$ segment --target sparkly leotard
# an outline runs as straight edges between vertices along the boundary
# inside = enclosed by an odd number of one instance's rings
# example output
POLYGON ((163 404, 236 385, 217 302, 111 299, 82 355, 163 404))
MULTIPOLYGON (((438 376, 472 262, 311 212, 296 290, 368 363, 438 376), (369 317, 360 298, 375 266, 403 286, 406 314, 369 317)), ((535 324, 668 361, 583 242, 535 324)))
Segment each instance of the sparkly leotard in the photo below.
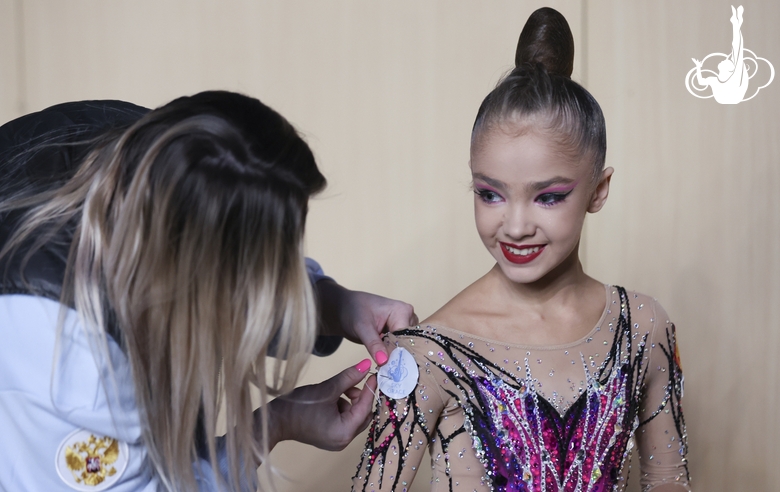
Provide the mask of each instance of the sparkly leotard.
POLYGON ((391 350, 401 346, 411 353, 419 368, 417 387, 405 398, 393 399, 381 394, 364 452, 353 482, 353 491, 406 491, 418 468, 426 447, 430 448, 433 472, 431 491, 555 492, 620 491, 625 489, 632 450, 637 446, 640 458, 640 479, 644 491, 665 483, 678 483, 688 490, 687 448, 682 406, 683 379, 676 346, 674 327, 661 306, 650 297, 607 286, 607 302, 599 323, 583 339, 565 345, 528 347, 489 340, 440 326, 420 326, 388 335, 385 342, 391 350))

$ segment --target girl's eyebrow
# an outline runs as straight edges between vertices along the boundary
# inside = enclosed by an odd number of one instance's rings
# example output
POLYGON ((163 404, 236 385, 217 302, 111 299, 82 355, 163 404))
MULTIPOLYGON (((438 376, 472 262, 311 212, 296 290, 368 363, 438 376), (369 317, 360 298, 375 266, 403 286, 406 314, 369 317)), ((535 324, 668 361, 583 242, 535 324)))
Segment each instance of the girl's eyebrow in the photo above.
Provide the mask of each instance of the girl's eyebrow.
POLYGON ((525 188, 530 192, 538 192, 544 190, 549 187, 553 185, 569 185, 573 183, 576 185, 579 180, 575 180, 573 179, 560 176, 557 176, 550 179, 544 181, 538 182, 528 183, 525 188))
POLYGON ((485 182, 490 185, 497 189, 501 190, 505 190, 506 186, 504 182, 489 177, 483 174, 479 173, 475 173, 472 175, 473 179, 478 179, 485 182))

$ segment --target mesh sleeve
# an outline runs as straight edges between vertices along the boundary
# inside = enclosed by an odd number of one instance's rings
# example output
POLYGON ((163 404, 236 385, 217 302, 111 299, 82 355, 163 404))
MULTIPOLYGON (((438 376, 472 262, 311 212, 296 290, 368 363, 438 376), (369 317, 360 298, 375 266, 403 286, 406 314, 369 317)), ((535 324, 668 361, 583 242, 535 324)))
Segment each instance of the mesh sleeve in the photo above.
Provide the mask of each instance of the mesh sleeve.
POLYGON ((655 301, 651 320, 653 328, 651 333, 643 400, 639 412, 640 425, 636 433, 638 443, 641 475, 640 480, 643 492, 647 492, 660 485, 673 483, 681 485, 683 490, 690 490, 687 462, 687 438, 682 403, 684 381, 674 325, 663 308, 655 301))
MULTIPOLYGON (((373 420, 370 426, 365 448, 352 485, 352 492, 407 491, 415 476, 426 449, 434 437, 436 423, 444 408, 445 401, 434 378, 412 346, 404 345, 413 354, 419 370, 419 377, 416 387, 406 398, 394 399, 380 392, 373 420)), ((389 353, 400 344, 396 338, 391 335, 385 341, 389 353)))

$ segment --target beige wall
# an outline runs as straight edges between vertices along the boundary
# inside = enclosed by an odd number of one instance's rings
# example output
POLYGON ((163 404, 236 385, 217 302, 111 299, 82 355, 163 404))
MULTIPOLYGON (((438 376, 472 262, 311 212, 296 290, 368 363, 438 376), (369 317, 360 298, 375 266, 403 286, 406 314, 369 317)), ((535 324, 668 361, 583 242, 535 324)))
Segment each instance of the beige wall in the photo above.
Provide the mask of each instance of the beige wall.
POLYGON ((24 109, 19 103, 24 97, 22 93, 20 80, 24 71, 20 64, 23 58, 24 49, 19 42, 22 34, 19 15, 21 2, 10 0, 0 0, 0 121, 4 122, 9 119, 22 113, 24 109))
MULTIPOLYGON (((677 324, 685 374, 685 407, 691 446, 690 466, 698 490, 780 490, 780 421, 780 225, 780 85, 776 80, 754 99, 732 107, 694 98, 685 89, 684 76, 694 65, 690 58, 731 51, 730 3, 724 2, 615 2, 589 2, 588 25, 601 27, 589 29, 588 86, 603 106, 609 129, 608 164, 616 168, 611 199, 604 211, 590 219, 585 237, 587 266, 592 275, 656 295, 677 324)), ((746 2, 742 33, 746 47, 780 67, 780 2, 746 2)))
MULTIPOLYGON (((511 65, 516 39, 528 14, 542 3, 526 1, 407 0, 390 2, 295 0, 279 1, 0 0, 0 121, 65 100, 115 97, 154 107, 182 94, 213 88, 239 90, 255 96, 279 110, 307 135, 331 186, 313 202, 308 227, 308 252, 344 285, 410 301, 423 318, 492 265, 473 229, 467 162, 469 131, 479 102, 511 65)), ((583 82, 603 105, 609 130, 608 164, 617 168, 607 209, 587 221, 582 256, 588 271, 599 279, 657 295, 679 327, 686 378, 686 412, 691 444, 691 470, 698 490, 774 490, 780 482, 780 408, 778 356, 780 352, 780 148, 779 142, 780 82, 776 81, 753 100, 733 107, 691 97, 682 82, 695 57, 730 49, 729 3, 717 1, 645 2, 579 0, 547 3, 560 9, 572 24, 578 51, 574 78, 583 82)), ((345 491, 364 442, 360 436, 344 453, 328 453, 285 442, 273 453, 278 467, 292 480, 280 483, 282 490, 345 491)), ((745 6, 745 46, 780 66, 780 5, 774 0, 754 0, 745 6)), ((362 348, 346 345, 334 356, 313 361, 304 380, 315 381, 363 358, 362 348)), ((426 480, 420 479, 412 490, 427 490, 426 480)))

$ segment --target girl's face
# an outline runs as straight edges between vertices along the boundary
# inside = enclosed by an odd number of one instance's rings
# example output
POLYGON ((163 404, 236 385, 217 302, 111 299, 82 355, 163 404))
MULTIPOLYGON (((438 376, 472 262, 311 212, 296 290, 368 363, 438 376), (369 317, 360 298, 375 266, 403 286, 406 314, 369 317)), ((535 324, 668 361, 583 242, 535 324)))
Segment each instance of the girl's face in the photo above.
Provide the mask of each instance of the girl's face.
MULTIPOLYGON (((531 132, 518 136, 497 128, 482 136, 481 143, 471 155, 471 166, 475 199, 475 216, 478 233, 506 277, 516 283, 531 283, 541 279, 568 259, 576 259, 585 213, 598 211, 606 200, 612 169, 606 168, 598 184, 594 185, 592 178, 593 168, 589 162, 572 160, 559 151, 555 142, 548 137, 531 132)), ((566 264, 577 265, 576 260, 566 264)))

